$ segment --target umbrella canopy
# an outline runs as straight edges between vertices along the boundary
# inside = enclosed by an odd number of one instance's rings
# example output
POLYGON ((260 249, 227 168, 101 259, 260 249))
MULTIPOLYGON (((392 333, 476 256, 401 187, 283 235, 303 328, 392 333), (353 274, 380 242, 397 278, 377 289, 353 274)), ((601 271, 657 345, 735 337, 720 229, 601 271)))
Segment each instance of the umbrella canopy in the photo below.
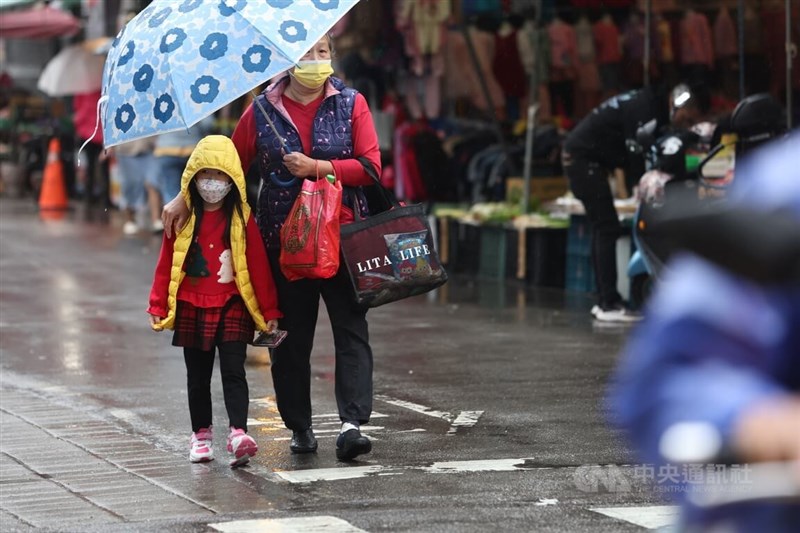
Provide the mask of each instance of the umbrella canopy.
POLYGON ((101 114, 106 147, 155 134, 187 128, 279 73, 292 67, 358 0, 222 0, 213 2, 201 0, 155 0, 124 27, 111 46, 104 72, 101 114))
POLYGON ((46 6, 17 11, 12 11, 0 13, 0 35, 4 38, 46 38, 75 35, 80 29, 80 21, 70 13, 46 6))
POLYGON ((82 45, 73 45, 63 49, 47 63, 37 83, 38 89, 50 96, 66 96, 97 91, 101 88, 105 56, 93 54, 82 45))

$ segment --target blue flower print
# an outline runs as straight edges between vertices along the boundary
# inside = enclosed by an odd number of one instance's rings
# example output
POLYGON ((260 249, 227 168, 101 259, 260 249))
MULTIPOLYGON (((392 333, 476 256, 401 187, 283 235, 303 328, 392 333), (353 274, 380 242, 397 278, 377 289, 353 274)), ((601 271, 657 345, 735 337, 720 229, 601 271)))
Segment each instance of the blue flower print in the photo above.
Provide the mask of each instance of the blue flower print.
POLYGON ((166 32, 162 38, 160 46, 160 51, 163 53, 169 53, 179 48, 183 43, 186 38, 186 34, 181 28, 173 28, 166 32))
POLYGON ((204 75, 197 79, 191 87, 191 99, 198 104, 203 103, 208 103, 213 102, 218 95, 220 82, 212 76, 204 75))
POLYGON ((187 13, 193 11, 201 5, 203 0, 185 0, 178 9, 182 13, 187 13))
POLYGON ((307 32, 303 24, 297 21, 289 20, 282 23, 279 30, 280 34, 286 42, 291 43, 299 42, 305 40, 307 36, 307 32))
POLYGON ((311 0, 317 9, 324 11, 335 9, 339 7, 339 0, 311 0))
POLYGON ((264 72, 271 63, 271 55, 272 51, 262 45, 252 45, 242 56, 242 65, 245 71, 250 73, 259 72, 264 72))
POLYGON ((155 28, 159 26, 168 18, 171 13, 172 9, 169 7, 167 7, 162 10, 153 16, 148 22, 149 28, 155 28))
POLYGON ((136 115, 133 108, 130 104, 126 103, 119 107, 116 112, 114 122, 116 127, 124 133, 128 131, 132 125, 136 115))
POLYGON ((266 0, 269 6, 278 9, 283 9, 291 5, 294 0, 266 0))
POLYGON ((167 94, 163 94, 156 99, 153 110, 153 114, 155 118, 165 124, 173 115, 175 108, 175 104, 171 96, 167 94))
POLYGON ((199 49, 200 55, 207 60, 214 60, 224 56, 228 48, 228 39, 226 35, 222 33, 216 32, 208 35, 199 49))
POLYGON ((134 74, 133 81, 133 85, 136 91, 141 92, 146 92, 150 86, 154 76, 154 70, 151 65, 145 64, 134 74))
POLYGON ((229 4, 232 0, 221 0, 218 7, 221 15, 227 17, 232 15, 237 12, 241 11, 247 4, 247 0, 236 0, 236 3, 232 6, 229 4))
POLYGON ((118 67, 123 66, 129 62, 133 58, 135 50, 135 44, 132 40, 125 43, 125 50, 119 58, 117 64, 118 67))

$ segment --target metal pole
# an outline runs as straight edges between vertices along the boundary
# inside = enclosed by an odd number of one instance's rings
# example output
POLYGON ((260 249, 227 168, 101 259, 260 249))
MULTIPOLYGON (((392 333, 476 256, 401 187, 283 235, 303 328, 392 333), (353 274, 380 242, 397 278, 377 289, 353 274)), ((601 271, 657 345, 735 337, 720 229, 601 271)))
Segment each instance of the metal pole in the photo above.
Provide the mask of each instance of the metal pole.
MULTIPOLYGON (((525 150, 524 154, 523 183, 523 194, 521 204, 521 210, 523 214, 527 214, 530 209, 530 196, 533 153, 533 147, 535 135, 536 116, 538 109, 538 88, 539 82, 538 75, 539 63, 536 61, 530 76, 529 83, 529 92, 530 96, 527 115, 525 150)), ((531 47, 536 54, 539 50, 540 32, 539 23, 541 15, 541 3, 536 10, 536 15, 534 21, 534 33, 529 36, 531 47)))
POLYGON ((649 86, 650 82, 651 43, 651 28, 652 6, 652 0, 646 0, 645 9, 645 32, 644 55, 643 61, 644 73, 644 86, 649 86))
POLYGON ((792 75, 794 48, 791 38, 791 23, 792 15, 791 11, 790 0, 785 0, 785 20, 786 60, 786 92, 787 124, 787 129, 791 129, 793 120, 792 83, 792 75))
POLYGON ((739 100, 745 99, 745 64, 744 43, 745 39, 744 20, 744 0, 739 0, 738 7, 738 41, 739 69, 739 100))

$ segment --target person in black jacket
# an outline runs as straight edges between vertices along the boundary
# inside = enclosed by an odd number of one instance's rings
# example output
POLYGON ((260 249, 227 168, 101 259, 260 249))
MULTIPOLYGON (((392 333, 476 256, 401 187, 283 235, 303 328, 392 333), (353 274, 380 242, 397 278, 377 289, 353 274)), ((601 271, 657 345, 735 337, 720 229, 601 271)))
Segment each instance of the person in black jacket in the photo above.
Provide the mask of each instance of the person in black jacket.
POLYGON ((683 83, 670 91, 665 86, 653 86, 617 95, 604 102, 583 119, 567 136, 562 152, 563 166, 573 194, 583 203, 592 231, 592 256, 599 302, 592 309, 593 316, 599 321, 628 322, 638 320, 641 316, 630 311, 617 290, 616 241, 622 231, 607 178, 614 168, 624 169, 627 188, 630 192, 644 172, 644 159, 635 141, 637 129, 653 120, 658 130, 670 125, 677 128, 690 127, 710 108, 710 97, 702 87, 691 88, 683 83))

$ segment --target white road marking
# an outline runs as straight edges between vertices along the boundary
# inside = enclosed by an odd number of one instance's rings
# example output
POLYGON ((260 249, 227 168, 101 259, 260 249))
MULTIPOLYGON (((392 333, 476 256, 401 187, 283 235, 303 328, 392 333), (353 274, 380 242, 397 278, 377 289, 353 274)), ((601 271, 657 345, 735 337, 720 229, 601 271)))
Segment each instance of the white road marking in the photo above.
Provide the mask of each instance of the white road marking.
POLYGON ((448 422, 452 422, 454 419, 453 415, 449 412, 434 410, 423 405, 403 400, 395 399, 381 395, 376 395, 375 399, 382 401, 389 404, 408 409, 415 412, 428 416, 442 419, 448 422))
POLYGON ((471 427, 475 425, 484 411, 462 411, 454 416, 451 412, 435 410, 421 404, 393 398, 383 395, 376 395, 374 399, 428 416, 448 421, 451 425, 446 435, 454 435, 457 431, 459 427, 471 427))
POLYGON ((589 510, 617 519, 629 522, 642 527, 650 529, 655 529, 671 525, 677 522, 679 514, 679 507, 675 506, 642 506, 638 507, 620 507, 590 508, 589 510))
POLYGON ((550 469, 541 467, 529 468, 525 467, 526 458, 509 459, 439 462, 424 467, 414 466, 401 467, 374 465, 355 467, 348 467, 313 469, 290 471, 274 471, 275 474, 286 481, 293 483, 304 483, 320 481, 333 481, 360 478, 375 475, 400 475, 410 471, 421 471, 431 474, 441 474, 487 472, 491 471, 500 472, 528 470, 539 470, 550 469))
POLYGON ((257 519, 208 524, 211 528, 224 533, 367 533, 362 529, 358 528, 346 521, 332 516, 316 516, 312 517, 285 518, 281 519, 257 519))
POLYGON ((450 428, 447 433, 447 435, 454 435, 459 427, 471 427, 475 425, 484 411, 461 411, 452 423, 450 428))
POLYGON ((471 472, 500 471, 508 471, 523 470, 526 468, 521 468, 528 459, 521 458, 515 459, 476 460, 466 461, 455 461, 437 462, 427 467, 423 467, 422 470, 429 473, 448 473, 471 472))
POLYGON ((392 468, 379 465, 372 465, 370 466, 348 467, 313 469, 286 471, 275 471, 275 474, 283 479, 292 483, 305 483, 317 481, 332 481, 365 477, 383 472, 392 468))
POLYGON ((534 503, 535 506, 543 506, 554 505, 558 504, 558 499, 553 498, 553 499, 544 498, 540 498, 538 502, 534 503))

